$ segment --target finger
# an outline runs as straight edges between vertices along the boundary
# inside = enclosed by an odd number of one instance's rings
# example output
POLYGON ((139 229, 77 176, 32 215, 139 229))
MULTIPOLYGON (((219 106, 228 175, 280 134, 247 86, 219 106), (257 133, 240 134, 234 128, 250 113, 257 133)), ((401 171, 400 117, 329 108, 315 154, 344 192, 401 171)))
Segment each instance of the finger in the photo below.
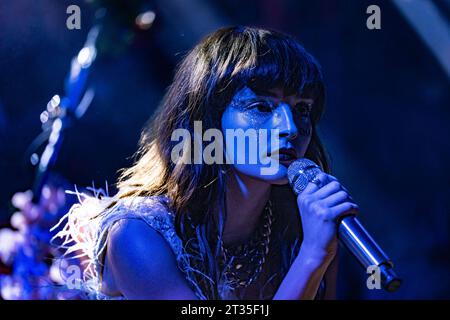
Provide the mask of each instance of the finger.
POLYGON ((313 180, 311 180, 315 182, 309 182, 306 187, 302 193, 305 194, 310 194, 320 189, 320 187, 326 184, 328 180, 327 175, 328 174, 323 173, 319 173, 313 180))
POLYGON ((341 190, 341 186, 340 183, 334 180, 333 180, 315 192, 315 196, 319 199, 324 199, 329 196, 341 190))
POLYGON ((331 208, 331 215, 328 220, 332 220, 336 221, 341 219, 346 216, 353 215, 357 215, 359 211, 359 206, 352 202, 345 202, 331 208))
MULTIPOLYGON (((354 201, 348 190, 344 185, 340 184, 340 183, 337 178, 333 176, 328 174, 328 179, 331 181, 327 184, 329 184, 333 182, 338 182, 339 184, 340 189, 341 189, 347 193, 350 201, 353 202, 355 202, 354 201)), ((322 194, 318 194, 319 197, 323 198, 325 198, 320 195, 322 194)), ((322 192, 322 190, 318 191, 321 192, 322 192)), ((326 195, 327 196, 330 194, 326 195)))
MULTIPOLYGON (((329 180, 334 181, 338 181, 339 183, 339 180, 334 176, 330 174, 328 174, 328 176, 329 180)), ((346 188, 342 185, 341 185, 344 190, 346 188)), ((346 189, 345 191, 347 191, 346 189)))
POLYGON ((328 174, 328 179, 332 181, 338 181, 338 179, 332 175, 330 174, 328 174))
MULTIPOLYGON (((321 200, 327 205, 325 206, 331 207, 336 206, 344 202, 354 202, 349 199, 349 196, 345 191, 341 190, 339 191, 334 193, 323 199, 321 200)), ((318 190, 321 191, 323 190, 318 190)))

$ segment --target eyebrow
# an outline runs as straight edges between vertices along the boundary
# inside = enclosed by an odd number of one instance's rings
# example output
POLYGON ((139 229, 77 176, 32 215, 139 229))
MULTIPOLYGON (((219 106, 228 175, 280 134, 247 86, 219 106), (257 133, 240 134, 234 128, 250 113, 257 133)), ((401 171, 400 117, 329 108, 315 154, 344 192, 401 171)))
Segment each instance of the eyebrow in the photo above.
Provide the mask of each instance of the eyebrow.
MULTIPOLYGON (((254 88, 256 89, 251 89, 258 95, 269 96, 275 98, 279 98, 277 94, 266 89, 258 89, 254 88)), ((310 98, 305 98, 299 97, 299 102, 304 102, 312 104, 314 103, 314 99, 310 98)), ((284 98, 283 96, 282 98, 284 98)))
POLYGON ((314 99, 310 98, 300 98, 299 101, 304 102, 311 103, 309 104, 314 104, 314 99))
POLYGON ((252 91, 258 95, 274 97, 274 98, 278 98, 277 94, 266 89, 263 89, 253 88, 252 91))

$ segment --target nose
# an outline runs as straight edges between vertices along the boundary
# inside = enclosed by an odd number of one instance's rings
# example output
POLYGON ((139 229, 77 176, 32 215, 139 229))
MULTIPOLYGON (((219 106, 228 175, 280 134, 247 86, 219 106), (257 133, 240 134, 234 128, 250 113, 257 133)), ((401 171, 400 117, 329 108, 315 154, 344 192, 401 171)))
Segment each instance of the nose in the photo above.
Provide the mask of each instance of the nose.
POLYGON ((281 103, 277 109, 278 109, 279 116, 280 120, 278 128, 279 126, 280 137, 284 137, 288 139, 288 140, 292 140, 295 139, 298 135, 298 130, 296 125, 295 124, 294 118, 291 109, 289 105, 284 103, 281 103))

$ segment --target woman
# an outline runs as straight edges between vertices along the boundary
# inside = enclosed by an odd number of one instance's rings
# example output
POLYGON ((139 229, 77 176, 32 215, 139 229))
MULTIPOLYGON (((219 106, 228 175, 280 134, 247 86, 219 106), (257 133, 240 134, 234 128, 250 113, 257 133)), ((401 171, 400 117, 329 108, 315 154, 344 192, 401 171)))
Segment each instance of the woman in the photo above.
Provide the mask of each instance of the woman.
MULTIPOLYGON (((90 262, 85 272, 84 288, 96 298, 159 299, 300 299, 331 298, 335 297, 337 240, 335 218, 357 211, 357 207, 332 175, 320 174, 297 198, 287 183, 287 168, 296 158, 310 158, 328 172, 326 154, 315 129, 324 108, 324 87, 319 65, 293 38, 277 32, 247 27, 221 28, 203 39, 182 61, 151 125, 143 133, 135 165, 121 172, 118 194, 113 198, 104 197, 100 200, 88 197, 68 214, 69 222, 59 236, 71 242, 70 251, 83 251, 90 262), (223 148, 228 160, 224 162, 194 161, 200 151, 185 141, 179 151, 180 139, 174 139, 173 133, 181 128, 187 130, 190 143, 199 143, 204 151, 210 143, 195 132, 195 125, 200 122, 203 130, 218 129, 224 134, 223 148), (252 145, 232 147, 231 138, 224 133, 239 131, 269 132, 268 138, 279 148, 270 149, 259 135, 256 141, 264 155, 254 163, 234 161, 240 155, 252 156, 252 145), (262 173, 268 162, 263 160, 264 156, 277 164, 270 174, 262 173)), ((209 155, 217 156, 217 149, 209 155)))

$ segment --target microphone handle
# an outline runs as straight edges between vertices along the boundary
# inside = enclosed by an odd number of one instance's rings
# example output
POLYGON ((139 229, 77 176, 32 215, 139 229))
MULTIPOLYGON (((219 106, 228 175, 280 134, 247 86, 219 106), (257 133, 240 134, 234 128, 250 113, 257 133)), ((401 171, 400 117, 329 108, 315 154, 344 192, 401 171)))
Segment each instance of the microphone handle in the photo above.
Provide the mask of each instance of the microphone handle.
POLYGON ((380 276, 381 284, 383 288, 390 292, 396 291, 401 286, 401 281, 394 271, 392 262, 365 229, 355 216, 346 216, 338 223, 338 237, 341 242, 355 257, 366 271, 369 266, 377 266, 380 276))

